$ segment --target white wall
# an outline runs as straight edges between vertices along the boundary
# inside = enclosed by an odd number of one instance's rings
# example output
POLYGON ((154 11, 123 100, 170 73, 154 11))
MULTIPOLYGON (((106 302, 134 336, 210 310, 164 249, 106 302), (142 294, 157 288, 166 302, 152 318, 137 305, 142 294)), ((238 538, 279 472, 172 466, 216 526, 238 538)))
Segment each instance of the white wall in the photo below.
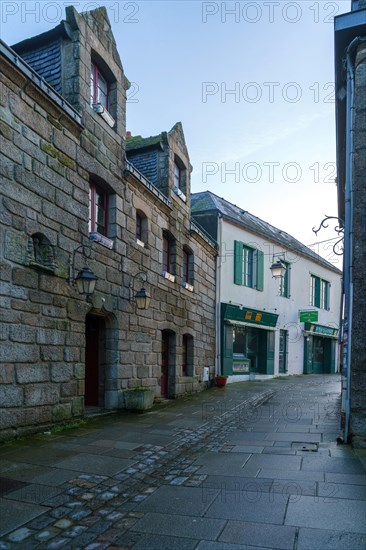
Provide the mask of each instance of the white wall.
POLYGON ((288 359, 288 374, 299 374, 303 373, 304 337, 303 333, 304 323, 299 323, 299 310, 309 309, 318 311, 318 324, 331 326, 335 328, 339 328, 339 319, 341 288, 341 274, 314 261, 285 248, 224 220, 220 220, 221 228, 221 238, 220 249, 221 269, 217 270, 220 278, 218 302, 230 303, 273 313, 279 314, 276 330, 275 341, 275 374, 278 374, 279 344, 279 329, 289 330, 288 359), (264 254, 264 290, 262 291, 234 284, 234 240, 240 241, 261 250, 264 254), (279 281, 272 278, 270 267, 273 262, 273 254, 284 253, 281 258, 291 264, 290 283, 290 298, 279 297, 279 281), (319 309, 310 305, 310 273, 330 282, 330 298, 329 302, 330 310, 319 309))

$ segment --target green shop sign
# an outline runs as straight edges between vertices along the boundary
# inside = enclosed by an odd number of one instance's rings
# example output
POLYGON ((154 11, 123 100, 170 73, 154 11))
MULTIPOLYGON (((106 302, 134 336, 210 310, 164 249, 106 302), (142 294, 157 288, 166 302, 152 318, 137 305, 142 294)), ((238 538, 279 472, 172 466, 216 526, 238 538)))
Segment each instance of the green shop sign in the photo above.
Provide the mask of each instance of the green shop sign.
POLYGON ((338 329, 332 327, 319 325, 314 323, 306 322, 305 325, 305 332, 309 332, 314 334, 318 334, 326 336, 337 337, 338 333, 338 329))
POLYGON ((299 311, 300 322, 305 322, 303 323, 310 322, 318 322, 318 311, 312 310, 307 310, 305 311, 299 311))
POLYGON ((241 322, 248 323, 255 325, 264 326, 275 327, 277 323, 278 314, 274 314, 263 311, 241 307, 229 304, 222 304, 222 317, 223 321, 241 322))

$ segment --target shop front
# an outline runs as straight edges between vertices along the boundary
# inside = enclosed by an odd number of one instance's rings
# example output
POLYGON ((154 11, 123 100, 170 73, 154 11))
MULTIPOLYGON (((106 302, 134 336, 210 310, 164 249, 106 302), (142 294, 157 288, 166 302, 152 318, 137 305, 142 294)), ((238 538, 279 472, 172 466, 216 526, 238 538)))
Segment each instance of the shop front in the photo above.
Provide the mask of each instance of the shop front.
POLYGON ((236 306, 231 304, 221 304, 221 352, 222 374, 227 375, 240 375, 252 373, 274 375, 274 356, 275 328, 277 323, 278 315, 250 308, 236 306))
POLYGON ((304 327, 304 374, 323 374, 336 372, 336 352, 338 329, 332 327, 320 325, 315 323, 305 322, 304 327))

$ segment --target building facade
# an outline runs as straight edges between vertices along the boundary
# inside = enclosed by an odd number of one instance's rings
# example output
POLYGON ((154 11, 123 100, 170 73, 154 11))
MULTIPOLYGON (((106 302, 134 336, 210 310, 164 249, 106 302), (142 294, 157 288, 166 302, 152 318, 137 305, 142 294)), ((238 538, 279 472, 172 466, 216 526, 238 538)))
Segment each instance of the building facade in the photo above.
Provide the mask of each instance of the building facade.
POLYGON ((349 441, 356 447, 366 447, 366 339, 363 323, 363 313, 365 305, 366 287, 364 268, 366 260, 366 235, 365 220, 366 188, 365 183, 366 163, 366 0, 353 0, 352 11, 335 18, 335 66, 336 100, 337 162, 338 214, 340 224, 344 229, 344 317, 342 339, 343 352, 342 385, 342 428, 344 440, 349 441))
POLYGON ((229 376, 231 381, 285 374, 332 373, 338 369, 338 348, 337 341, 339 321, 341 286, 341 272, 291 236, 210 192, 192 194, 192 216, 218 241, 219 249, 217 276, 217 346, 218 371, 229 376), (270 268, 280 260, 285 269, 282 277, 273 279, 270 268))
POLYGON ((127 81, 105 8, 79 14, 73 7, 68 7, 64 21, 55 29, 11 47, 0 42, 1 164, 1 208, 0 295, 2 311, 0 338, 0 435, 2 439, 38 430, 43 426, 83 415, 86 407, 124 408, 124 390, 137 386, 153 388, 156 397, 174 398, 187 392, 203 390, 206 380, 215 375, 215 276, 216 244, 190 218, 190 164, 181 124, 164 134, 164 158, 160 158, 158 177, 152 181, 126 158, 125 119, 127 81), (79 293, 76 283, 86 273, 95 285, 94 294, 86 296, 79 293), (137 309, 136 296, 142 289, 152 299, 148 309, 137 309), (181 191, 174 190, 181 177, 181 191))

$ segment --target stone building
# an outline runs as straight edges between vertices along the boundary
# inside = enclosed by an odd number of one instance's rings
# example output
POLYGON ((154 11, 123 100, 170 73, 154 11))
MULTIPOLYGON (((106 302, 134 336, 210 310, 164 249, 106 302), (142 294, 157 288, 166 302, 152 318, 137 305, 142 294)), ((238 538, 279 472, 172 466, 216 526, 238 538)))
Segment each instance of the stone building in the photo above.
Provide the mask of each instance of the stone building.
POLYGON ((0 437, 4 439, 37 430, 48 424, 82 416, 86 407, 123 408, 125 389, 140 385, 153 388, 156 396, 172 398, 190 391, 200 391, 214 374, 215 354, 215 275, 216 243, 190 219, 190 164, 181 123, 159 137, 156 173, 146 171, 141 159, 149 148, 141 137, 128 140, 128 161, 126 157, 125 122, 127 81, 116 47, 105 8, 79 14, 73 7, 67 7, 65 20, 53 30, 10 47, 0 42, 1 226, 0 273, 0 296, 2 312, 0 338, 0 437), (93 295, 81 295, 75 283, 86 274, 96 284, 93 295), (149 309, 138 309, 135 297, 142 288, 151 298, 149 309))
POLYGON ((366 254, 366 228, 365 223, 366 189, 365 181, 366 167, 366 0, 352 0, 352 11, 335 18, 335 71, 336 93, 337 171, 338 197, 338 213, 340 224, 344 229, 344 296, 343 355, 342 428, 345 441, 352 441, 354 446, 366 447, 366 336, 363 324, 366 301, 366 280, 365 276, 366 254))
POLYGON ((341 291, 341 271, 287 233, 278 229, 239 207, 208 191, 192 194, 192 215, 218 243, 217 280, 217 346, 218 370, 229 377, 229 381, 252 379, 264 379, 275 375, 314 374, 333 373, 338 370, 338 337, 341 291), (274 278, 280 267, 280 277, 274 278))

